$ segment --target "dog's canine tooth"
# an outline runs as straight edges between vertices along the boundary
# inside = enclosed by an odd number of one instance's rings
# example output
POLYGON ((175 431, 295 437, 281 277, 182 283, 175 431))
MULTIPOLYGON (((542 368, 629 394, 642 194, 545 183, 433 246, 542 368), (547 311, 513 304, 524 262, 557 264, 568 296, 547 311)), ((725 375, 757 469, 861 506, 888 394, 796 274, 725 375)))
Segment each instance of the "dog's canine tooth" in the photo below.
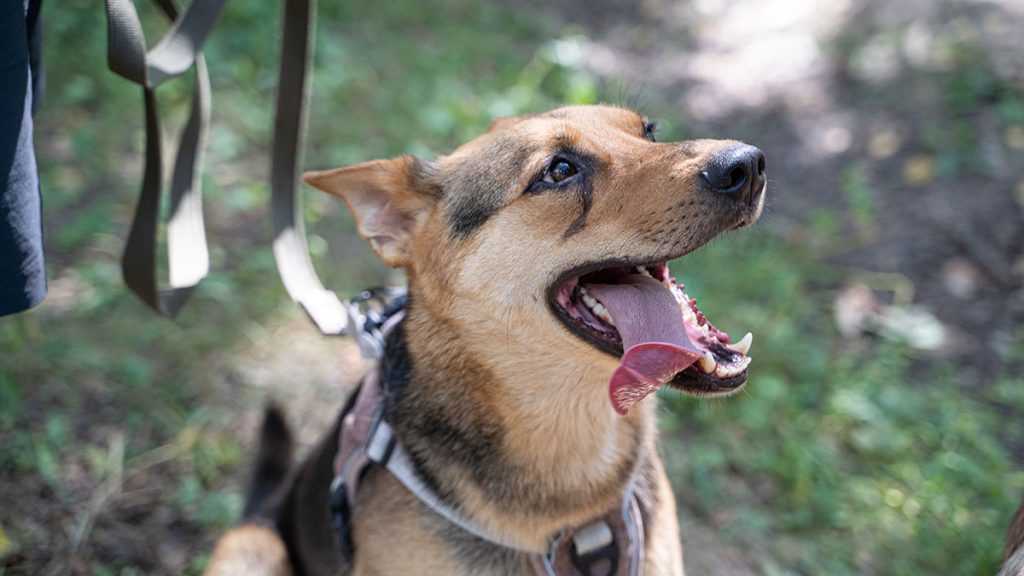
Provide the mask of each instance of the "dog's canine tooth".
POLYGON ((615 323, 612 317, 605 307, 601 304, 597 303, 592 309, 596 316, 611 325, 615 327, 615 323))
POLYGON ((706 373, 710 374, 715 372, 717 363, 712 353, 708 351, 705 351, 704 355, 698 362, 702 371, 706 373))
POLYGON ((752 333, 748 332, 740 341, 736 343, 731 345, 731 348, 743 354, 743 355, 747 355, 749 351, 752 341, 752 333))

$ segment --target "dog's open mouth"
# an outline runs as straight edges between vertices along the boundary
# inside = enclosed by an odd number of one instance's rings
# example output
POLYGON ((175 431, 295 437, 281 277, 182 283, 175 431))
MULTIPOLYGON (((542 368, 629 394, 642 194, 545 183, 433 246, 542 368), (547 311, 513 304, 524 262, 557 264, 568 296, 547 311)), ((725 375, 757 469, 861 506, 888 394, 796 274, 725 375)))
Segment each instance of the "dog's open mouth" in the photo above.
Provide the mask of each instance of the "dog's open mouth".
POLYGON ((599 349, 622 359, 609 384, 609 394, 614 409, 623 414, 634 404, 665 384, 696 396, 724 396, 739 390, 746 381, 752 334, 733 344, 727 333, 717 329, 670 275, 666 261, 644 265, 611 266, 569 277, 553 294, 552 303, 557 316, 576 334, 599 349))

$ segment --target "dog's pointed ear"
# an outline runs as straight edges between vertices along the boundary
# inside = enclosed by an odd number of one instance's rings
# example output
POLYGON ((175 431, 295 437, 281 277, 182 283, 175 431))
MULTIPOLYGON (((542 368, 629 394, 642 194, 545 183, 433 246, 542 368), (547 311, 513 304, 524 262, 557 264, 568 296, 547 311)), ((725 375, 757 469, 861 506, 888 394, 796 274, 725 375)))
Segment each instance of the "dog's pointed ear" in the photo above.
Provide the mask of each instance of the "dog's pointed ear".
POLYGON ((493 119, 488 127, 487 132, 491 132, 508 128, 521 120, 520 116, 501 116, 493 119))
POLYGON ((433 174, 437 169, 433 163, 410 156, 403 156, 395 159, 371 161, 337 169, 304 173, 303 179, 308 185, 343 199, 354 215, 358 233, 369 242, 370 246, 387 265, 394 267, 406 266, 411 259, 413 238, 419 228, 438 204, 441 194, 433 174))

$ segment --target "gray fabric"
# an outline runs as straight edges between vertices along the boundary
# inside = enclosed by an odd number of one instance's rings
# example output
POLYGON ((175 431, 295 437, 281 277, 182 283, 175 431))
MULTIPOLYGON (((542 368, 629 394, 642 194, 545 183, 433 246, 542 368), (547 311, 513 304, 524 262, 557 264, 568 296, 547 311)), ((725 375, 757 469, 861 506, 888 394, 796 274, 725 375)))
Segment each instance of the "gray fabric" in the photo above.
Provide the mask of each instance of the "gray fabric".
POLYGON ((0 316, 21 312, 40 303, 46 296, 40 192, 33 146, 32 129, 33 80, 30 60, 39 60, 30 56, 30 43, 38 48, 38 41, 33 42, 32 36, 38 34, 38 1, 31 6, 26 2, 4 2, 0 11, 0 98, 0 316))

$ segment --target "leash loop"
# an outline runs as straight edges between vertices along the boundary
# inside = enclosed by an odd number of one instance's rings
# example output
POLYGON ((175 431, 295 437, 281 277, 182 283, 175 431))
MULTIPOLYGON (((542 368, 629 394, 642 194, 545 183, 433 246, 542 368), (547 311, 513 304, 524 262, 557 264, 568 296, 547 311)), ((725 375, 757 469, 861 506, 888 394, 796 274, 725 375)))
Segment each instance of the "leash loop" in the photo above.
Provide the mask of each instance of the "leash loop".
POLYGON ((158 0, 157 4, 172 23, 172 28, 151 52, 146 53, 146 42, 136 9, 131 0, 106 0, 108 27, 108 65, 110 70, 143 87, 146 135, 144 172, 139 199, 122 258, 123 277, 126 283, 145 303, 165 316, 174 316, 187 299, 193 288, 208 274, 209 262, 202 210, 200 169, 210 116, 211 91, 208 73, 200 50, 227 0, 194 0, 180 15, 172 0, 158 0), (189 120, 181 134, 170 185, 171 207, 167 228, 168 288, 158 288, 156 266, 156 244, 163 180, 161 137, 155 87, 195 66, 196 80, 189 120))

